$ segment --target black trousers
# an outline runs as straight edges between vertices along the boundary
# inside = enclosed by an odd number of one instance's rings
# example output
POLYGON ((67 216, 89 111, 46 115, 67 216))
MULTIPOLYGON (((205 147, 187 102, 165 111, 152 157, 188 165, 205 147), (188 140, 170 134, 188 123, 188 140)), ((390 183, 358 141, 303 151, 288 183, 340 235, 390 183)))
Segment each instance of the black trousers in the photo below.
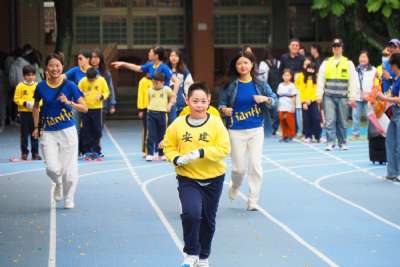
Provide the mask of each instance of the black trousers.
POLYGON ((306 138, 312 138, 313 135, 318 141, 320 139, 322 130, 321 128, 320 121, 321 118, 320 113, 317 102, 313 102, 308 106, 308 110, 302 110, 303 122, 303 131, 305 135, 306 138))
POLYGON ((150 155, 154 155, 155 152, 158 151, 158 154, 162 157, 163 153, 162 149, 157 148, 160 142, 161 142, 164 136, 166 131, 167 123, 168 113, 164 112, 152 111, 148 111, 147 114, 147 154, 150 155))
POLYGON ((31 150, 32 155, 36 155, 39 153, 38 148, 38 139, 36 139, 32 137, 32 133, 34 129, 34 126, 32 112, 20 112, 20 137, 21 153, 24 154, 29 154, 28 143, 28 141, 30 138, 31 150))
POLYGON ((101 153, 100 140, 102 136, 102 109, 89 109, 87 113, 82 113, 81 115, 82 127, 80 133, 80 138, 82 153, 101 153))

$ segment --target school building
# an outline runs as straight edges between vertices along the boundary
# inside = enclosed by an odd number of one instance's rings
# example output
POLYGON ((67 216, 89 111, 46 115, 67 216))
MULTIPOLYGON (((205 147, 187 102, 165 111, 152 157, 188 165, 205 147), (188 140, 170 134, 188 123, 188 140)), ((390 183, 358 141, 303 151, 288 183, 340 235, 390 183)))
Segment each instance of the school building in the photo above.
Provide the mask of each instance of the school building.
MULTIPOLYGON (((226 70, 230 58, 244 45, 249 45, 255 48, 256 56, 262 58, 264 48, 269 47, 277 56, 286 51, 289 38, 298 37, 305 47, 313 43, 327 44, 332 38, 334 30, 334 24, 331 19, 321 19, 317 13, 311 10, 312 0, 69 0, 73 1, 74 51, 82 47, 113 47, 113 59, 125 60, 138 64, 146 62, 148 49, 156 44, 169 48, 181 48, 195 80, 205 81, 210 85, 218 85, 219 79, 226 70)), ((54 1, 28 0, 4 0, 0 12, 0 27, 3 27, 3 37, 0 41, 0 49, 6 51, 28 43, 45 54, 53 50, 57 30, 55 20, 54 1)), ((140 76, 128 71, 113 72, 116 88, 136 85, 140 76)))

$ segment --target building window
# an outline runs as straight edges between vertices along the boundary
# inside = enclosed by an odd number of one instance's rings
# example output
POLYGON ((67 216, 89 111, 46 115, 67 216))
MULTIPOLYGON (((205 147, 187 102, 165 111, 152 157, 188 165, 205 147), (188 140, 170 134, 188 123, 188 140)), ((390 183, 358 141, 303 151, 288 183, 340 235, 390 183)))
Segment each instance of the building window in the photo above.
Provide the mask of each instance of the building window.
POLYGON ((132 0, 132 5, 135 7, 182 7, 183 5, 183 0, 132 0))
POLYGON ((146 16, 144 17, 136 17, 134 18, 133 27, 133 40, 134 44, 145 45, 153 45, 157 43, 157 18, 155 17, 146 16))
POLYGON ((127 7, 127 0, 103 0, 103 7, 109 8, 126 7, 127 7))
POLYGON ((50 1, 45 1, 43 6, 44 14, 44 23, 45 39, 45 43, 48 44, 54 44, 56 41, 56 29, 57 31, 56 24, 56 15, 54 2, 50 1))
POLYGON ((241 36, 241 43, 244 44, 258 44, 256 43, 263 44, 269 42, 270 30, 269 17, 264 15, 242 15, 240 24, 241 28, 240 30, 241 36))
POLYGON ((85 9, 90 8, 98 8, 99 6, 99 0, 75 0, 74 5, 77 8, 81 9, 81 8, 85 9))
POLYGON ((236 15, 222 15, 220 16, 215 16, 214 18, 215 36, 215 40, 216 44, 237 44, 239 40, 238 37, 239 30, 238 27, 238 16, 236 15))
POLYGON ((182 16, 161 16, 160 19, 160 43, 163 44, 182 44, 184 41, 184 17, 182 16))
POLYGON ((120 17, 103 17, 102 19, 103 31, 103 43, 111 43, 126 44, 127 40, 127 25, 126 18, 120 17))
POLYGON ((98 16, 78 16, 76 17, 75 26, 76 29, 75 34, 75 38, 76 42, 81 44, 88 43, 100 43, 100 17, 98 16))
POLYGON ((314 41, 315 37, 315 17, 309 5, 289 5, 289 11, 288 15, 289 19, 289 38, 298 38, 303 41, 314 41))

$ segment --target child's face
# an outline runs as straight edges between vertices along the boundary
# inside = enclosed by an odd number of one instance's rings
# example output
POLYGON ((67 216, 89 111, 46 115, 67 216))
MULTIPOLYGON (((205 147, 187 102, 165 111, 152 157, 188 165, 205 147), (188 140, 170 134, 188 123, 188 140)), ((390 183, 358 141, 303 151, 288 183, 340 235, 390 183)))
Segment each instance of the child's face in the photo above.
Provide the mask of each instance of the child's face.
POLYGON ((290 82, 291 81, 291 77, 292 77, 290 73, 289 72, 285 72, 282 77, 284 82, 290 82))
POLYGON ((47 69, 47 75, 48 73, 51 78, 59 78, 62 74, 63 70, 63 66, 59 60, 54 58, 53 58, 48 62, 47 69))
POLYGON ((164 85, 164 82, 163 81, 153 80, 152 79, 153 87, 153 88, 158 89, 162 89, 164 85))
POLYGON ((29 83, 35 82, 36 78, 36 75, 34 73, 30 73, 26 75, 24 75, 24 80, 28 82, 29 83))
POLYGON ((100 63, 100 58, 96 53, 92 53, 92 56, 90 60, 90 64, 93 66, 98 67, 100 63))
POLYGON ((171 64, 175 65, 178 64, 179 60, 179 59, 178 55, 174 52, 171 52, 169 58, 169 59, 171 63, 171 64))
POLYGON ((195 117, 204 116, 206 113, 210 103, 210 96, 209 96, 202 90, 196 90, 194 91, 193 91, 190 97, 186 99, 186 103, 189 107, 190 109, 191 115, 195 117))

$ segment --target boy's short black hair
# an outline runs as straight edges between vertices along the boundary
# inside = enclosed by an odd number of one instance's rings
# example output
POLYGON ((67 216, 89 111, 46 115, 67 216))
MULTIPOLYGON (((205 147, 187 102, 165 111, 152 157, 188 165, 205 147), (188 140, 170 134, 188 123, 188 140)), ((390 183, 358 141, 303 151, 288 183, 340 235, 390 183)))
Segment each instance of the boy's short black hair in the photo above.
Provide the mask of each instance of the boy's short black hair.
POLYGON ((22 72, 23 72, 23 76, 29 75, 32 74, 36 74, 36 68, 32 65, 26 65, 25 67, 24 65, 22 72))
POLYGON ((391 55, 389 60, 389 64, 392 65, 398 66, 396 67, 400 69, 400 53, 395 53, 391 55))
POLYGON ((207 83, 201 82, 194 82, 188 89, 188 98, 190 98, 194 91, 199 90, 203 91, 207 94, 205 95, 209 95, 209 90, 206 84, 207 83))
POLYGON ((159 81, 165 82, 163 81, 165 81, 165 77, 164 73, 159 72, 155 72, 157 73, 154 73, 152 80, 159 81))
POLYGON ((91 68, 87 69, 86 73, 86 77, 90 80, 92 80, 96 78, 97 74, 97 72, 95 68, 91 68))

